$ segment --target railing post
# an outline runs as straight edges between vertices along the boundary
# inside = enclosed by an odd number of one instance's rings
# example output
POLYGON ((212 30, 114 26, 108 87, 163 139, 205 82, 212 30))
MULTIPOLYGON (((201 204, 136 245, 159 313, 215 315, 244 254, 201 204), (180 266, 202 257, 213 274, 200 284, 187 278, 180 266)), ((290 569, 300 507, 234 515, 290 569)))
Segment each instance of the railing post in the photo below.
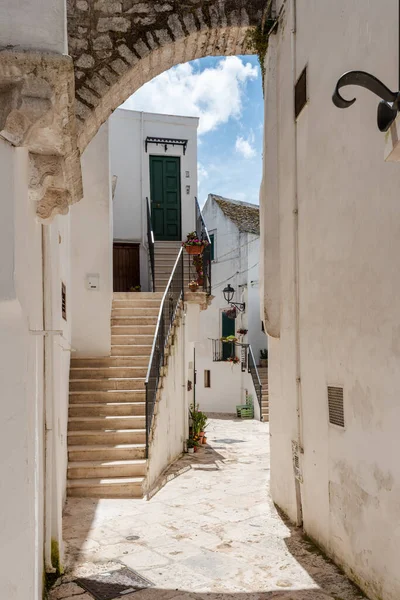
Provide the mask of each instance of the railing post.
POLYGON ((145 402, 146 424, 146 441, 145 458, 148 459, 149 457, 149 409, 148 405, 149 403, 148 386, 148 382, 146 382, 145 385, 145 402))

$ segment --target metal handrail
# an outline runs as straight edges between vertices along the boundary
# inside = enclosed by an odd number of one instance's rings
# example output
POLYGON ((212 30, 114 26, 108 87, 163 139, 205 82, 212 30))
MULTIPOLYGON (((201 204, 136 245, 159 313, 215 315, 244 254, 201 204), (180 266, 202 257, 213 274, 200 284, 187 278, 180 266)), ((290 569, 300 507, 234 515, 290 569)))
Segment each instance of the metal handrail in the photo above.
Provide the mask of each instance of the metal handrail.
POLYGON ((202 255, 203 275, 203 289, 206 293, 211 294, 211 240, 198 201, 197 197, 195 197, 196 215, 196 230, 197 234, 201 240, 205 240, 209 243, 205 248, 202 255))
POLYGON ((152 226, 151 211, 150 202, 148 197, 146 197, 147 215, 147 238, 151 269, 152 287, 152 291, 155 291, 155 247, 154 234, 152 226))
POLYGON ((148 457, 149 445, 149 440, 161 368, 164 366, 165 348, 168 341, 169 334, 175 318, 179 302, 184 300, 184 272, 183 249, 182 247, 179 252, 161 302, 156 327, 148 368, 145 381, 146 405, 146 457, 148 457))
POLYGON ((255 391, 257 396, 260 408, 260 414, 262 418, 262 386, 261 381, 256 363, 251 345, 248 345, 248 372, 251 374, 255 391))

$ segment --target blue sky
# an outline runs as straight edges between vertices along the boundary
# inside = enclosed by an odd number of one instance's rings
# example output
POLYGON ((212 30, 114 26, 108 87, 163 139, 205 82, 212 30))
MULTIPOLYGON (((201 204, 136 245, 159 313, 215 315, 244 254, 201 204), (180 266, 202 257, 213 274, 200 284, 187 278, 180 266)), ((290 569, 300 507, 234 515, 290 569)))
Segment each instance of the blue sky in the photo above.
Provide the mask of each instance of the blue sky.
POLYGON ((124 108, 147 111, 200 117, 198 144, 199 200, 202 206, 210 192, 220 195, 257 204, 261 179, 263 124, 263 103, 261 77, 257 56, 243 56, 231 57, 206 58, 174 67, 146 84, 124 103, 124 108))

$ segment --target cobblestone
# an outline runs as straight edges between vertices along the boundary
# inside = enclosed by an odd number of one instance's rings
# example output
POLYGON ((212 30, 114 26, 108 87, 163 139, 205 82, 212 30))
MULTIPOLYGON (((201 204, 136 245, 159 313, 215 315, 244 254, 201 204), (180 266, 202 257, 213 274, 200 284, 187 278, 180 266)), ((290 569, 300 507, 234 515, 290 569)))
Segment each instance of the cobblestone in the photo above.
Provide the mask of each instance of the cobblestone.
MULTIPOLYGON (((276 511, 269 495, 269 439, 268 424, 220 417, 211 419, 207 434, 209 444, 194 455, 186 455, 172 466, 159 481, 159 488, 150 500, 110 500, 68 499, 64 519, 67 554, 67 575, 59 582, 64 587, 77 577, 118 568, 123 564, 136 570, 155 584, 154 588, 123 596, 129 600, 338 600, 354 600, 363 598, 341 572, 302 537, 301 532, 285 523, 276 511)), ((73 593, 64 600, 86 600, 83 589, 81 597, 73 587, 73 593)), ((52 592, 51 600, 57 600, 59 592, 60 586, 52 592)))

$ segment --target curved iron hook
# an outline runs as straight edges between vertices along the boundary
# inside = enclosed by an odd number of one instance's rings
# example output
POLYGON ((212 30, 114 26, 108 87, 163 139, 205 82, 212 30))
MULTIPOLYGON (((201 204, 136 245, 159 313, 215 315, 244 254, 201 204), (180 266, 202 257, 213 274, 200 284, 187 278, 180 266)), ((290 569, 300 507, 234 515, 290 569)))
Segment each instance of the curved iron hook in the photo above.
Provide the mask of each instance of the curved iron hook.
MULTIPOLYGON (((336 85, 332 98, 333 103, 339 108, 348 108, 356 101, 356 97, 350 100, 347 100, 340 95, 339 90, 343 87, 349 85, 354 85, 366 88, 382 99, 388 102, 396 102, 399 97, 399 92, 393 92, 388 88, 378 79, 374 76, 366 72, 360 71, 350 71, 343 74, 339 79, 336 85)), ((393 107, 397 109, 397 106, 393 107)))

